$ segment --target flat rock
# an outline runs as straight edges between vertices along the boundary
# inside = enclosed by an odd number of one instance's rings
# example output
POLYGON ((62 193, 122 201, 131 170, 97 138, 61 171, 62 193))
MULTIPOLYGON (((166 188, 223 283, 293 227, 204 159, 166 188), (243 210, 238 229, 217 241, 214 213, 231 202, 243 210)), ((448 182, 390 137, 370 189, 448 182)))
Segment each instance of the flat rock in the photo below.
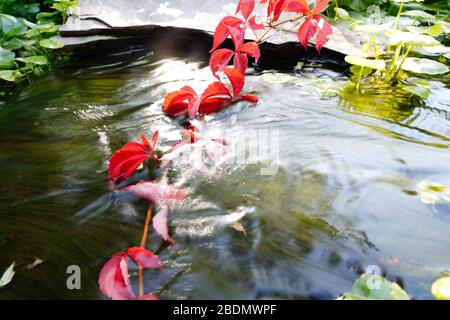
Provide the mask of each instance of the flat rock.
MULTIPOLYGON (((68 47, 82 45, 99 39, 94 36, 108 36, 112 37, 121 36, 145 36, 145 32, 162 27, 170 27, 190 29, 213 33, 220 19, 228 15, 234 15, 236 8, 237 0, 226 0, 222 1, 214 0, 189 1, 184 0, 79 0, 79 6, 66 25, 61 27, 61 39, 68 47), (75 39, 79 38, 79 42, 75 39)), ((350 32, 344 28, 333 26, 333 33, 325 48, 347 55, 360 52, 358 39, 350 32)), ((275 44, 280 44, 288 42, 297 42, 297 33, 284 30, 274 35, 268 42, 275 44)), ((262 11, 264 7, 260 6, 254 12, 261 20, 264 15, 262 11)))

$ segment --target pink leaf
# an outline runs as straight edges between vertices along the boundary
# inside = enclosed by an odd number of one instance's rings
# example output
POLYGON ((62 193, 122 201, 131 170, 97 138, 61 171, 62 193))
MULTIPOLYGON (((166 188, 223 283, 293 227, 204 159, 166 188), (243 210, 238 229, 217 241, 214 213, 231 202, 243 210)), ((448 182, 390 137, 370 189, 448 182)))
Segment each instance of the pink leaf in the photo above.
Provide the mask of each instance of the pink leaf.
POLYGON ((317 22, 317 27, 318 29, 316 41, 316 48, 319 54, 322 48, 327 42, 329 37, 332 33, 332 29, 330 25, 323 17, 319 16, 315 16, 314 18, 317 22))
POLYGON ((121 252, 112 256, 110 260, 104 265, 100 272, 99 281, 99 285, 100 289, 105 295, 114 300, 127 300, 135 298, 130 285, 128 277, 128 265, 126 252, 121 252))
POLYGON ((255 6, 255 0, 240 0, 237 8, 236 13, 241 12, 242 16, 247 20, 249 16, 253 11, 255 6))
POLYGON ((261 30, 265 30, 265 27, 263 23, 259 23, 259 25, 256 21, 256 17, 254 16, 253 16, 248 20, 248 24, 251 30, 252 29, 254 31, 261 30))
POLYGON ((176 242, 169 236, 168 223, 169 207, 167 206, 162 206, 160 210, 158 211, 153 219, 153 227, 156 232, 166 241, 172 243, 176 242))
POLYGON ((137 264, 144 268, 157 269, 158 269, 162 270, 163 268, 162 263, 159 257, 151 252, 151 251, 144 249, 146 248, 138 247, 132 247, 134 248, 129 248, 127 252, 128 256, 132 258, 137 264))
POLYGON ((222 69, 228 65, 232 57, 235 53, 231 50, 227 49, 218 49, 212 53, 209 64, 211 70, 214 76, 217 77, 217 72, 222 70, 222 69))
POLYGON ((316 21, 310 18, 307 18, 299 28, 298 33, 298 38, 301 45, 307 50, 308 46, 308 42, 317 32, 317 26, 316 21))
POLYGON ((199 107, 200 103, 200 99, 198 97, 194 97, 189 103, 188 108, 188 114, 191 119, 195 118, 198 112, 199 107))
POLYGON ((158 300, 160 299, 155 296, 151 294, 147 294, 145 295, 144 295, 137 297, 137 300, 158 300))
POLYGON ((133 185, 125 187, 122 190, 132 193, 137 196, 148 200, 158 205, 167 205, 171 207, 184 200, 187 196, 187 190, 181 189, 176 188, 171 185, 164 182, 148 182, 144 181, 133 185))

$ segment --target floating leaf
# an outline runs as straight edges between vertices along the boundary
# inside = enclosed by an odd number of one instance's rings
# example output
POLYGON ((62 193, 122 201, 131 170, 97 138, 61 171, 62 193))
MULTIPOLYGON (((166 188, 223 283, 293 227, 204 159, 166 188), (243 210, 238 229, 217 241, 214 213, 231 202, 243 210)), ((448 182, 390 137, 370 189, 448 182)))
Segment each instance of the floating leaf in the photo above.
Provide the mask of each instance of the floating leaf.
MULTIPOLYGON (((420 58, 415 58, 407 57, 402 65, 402 69, 406 71, 417 73, 433 75, 442 74, 449 72, 449 68, 444 64, 433 60, 420 58)), ((401 63, 397 60, 397 64, 401 63)))
POLYGON ((425 20, 435 20, 435 17, 432 15, 424 11, 420 10, 412 10, 404 12, 403 11, 402 15, 411 16, 409 17, 417 18, 425 20))
POLYGON ((409 295, 397 284, 389 281, 381 276, 374 274, 363 274, 359 279, 355 281, 352 287, 351 291, 344 294, 346 300, 410 300, 409 295))
POLYGON ((395 46, 401 44, 408 44, 416 46, 435 46, 440 45, 440 42, 428 35, 421 35, 410 32, 401 31, 393 29, 388 29, 385 33, 389 38, 389 45, 395 46))
POLYGON ((356 32, 373 34, 385 31, 392 27, 393 23, 394 22, 388 22, 390 23, 381 24, 361 25, 355 25, 351 30, 356 32))
POLYGON ((430 181, 425 180, 421 182, 417 185, 417 192, 422 202, 426 204, 450 203, 450 189, 443 185, 430 181))
POLYGON ((369 68, 378 70, 382 70, 385 69, 385 60, 367 59, 362 57, 356 56, 345 56, 345 61, 350 64, 369 68))
POLYGON ((39 42, 40 45, 45 48, 52 49, 59 49, 63 47, 64 47, 64 43, 58 40, 53 38, 48 38, 50 39, 44 39, 39 42))
POLYGON ((0 289, 5 286, 11 282, 13 278, 15 273, 14 269, 15 265, 15 262, 13 262, 4 273, 0 279, 0 289))
POLYGON ((423 55, 433 56, 449 54, 450 52, 450 47, 442 46, 444 45, 438 45, 440 46, 422 47, 413 47, 412 50, 413 51, 423 55))
POLYGON ((48 64, 48 61, 46 57, 44 56, 32 56, 28 57, 22 58, 17 58, 16 60, 24 63, 28 63, 38 65, 44 65, 48 64))
POLYGON ((442 277, 434 282, 431 289, 432 293, 433 296, 438 300, 450 300, 450 277, 442 277))
POLYGON ((425 87, 421 86, 404 86, 406 87, 402 87, 402 89, 413 94, 418 96, 423 99, 427 99, 431 93, 429 89, 425 87))

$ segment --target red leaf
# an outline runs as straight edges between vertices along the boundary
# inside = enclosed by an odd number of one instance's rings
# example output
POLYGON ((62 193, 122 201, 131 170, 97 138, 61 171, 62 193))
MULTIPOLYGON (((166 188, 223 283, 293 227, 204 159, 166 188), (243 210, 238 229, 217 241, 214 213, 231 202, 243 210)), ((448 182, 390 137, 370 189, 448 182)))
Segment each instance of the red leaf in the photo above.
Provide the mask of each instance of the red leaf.
POLYGON ((319 54, 322 48, 326 43, 327 42, 329 37, 332 33, 332 29, 330 25, 323 17, 319 16, 315 16, 314 18, 317 22, 317 27, 318 29, 316 41, 316 48, 319 54))
POLYGON ((222 69, 228 65, 232 57, 232 56, 236 53, 231 50, 227 49, 218 49, 212 53, 209 64, 211 70, 214 76, 217 77, 217 72, 222 70, 222 69))
POLYGON ((171 238, 169 234, 168 225, 169 207, 165 206, 163 206, 156 214, 154 218, 153 219, 153 227, 156 232, 166 241, 172 243, 176 242, 171 238))
POLYGON ((121 252, 112 256, 110 260, 104 265, 100 272, 99 279, 99 285, 100 289, 105 295, 114 300, 129 300, 135 298, 130 285, 128 277, 128 260, 126 252, 121 252))
POLYGON ((186 86, 177 91, 173 92, 166 95, 163 105, 163 111, 170 116, 177 116, 185 113, 188 111, 188 107, 190 102, 196 95, 195 91, 189 86, 186 86))
POLYGON ((250 56, 254 58, 256 63, 259 59, 261 54, 258 45, 254 42, 248 42, 239 47, 238 52, 240 53, 244 53, 248 56, 250 56))
MULTIPOLYGON (((216 28, 214 35, 213 46, 211 50, 212 51, 213 51, 219 47, 225 40, 230 34, 230 27, 234 27, 244 25, 244 21, 236 17, 230 16, 226 16, 221 20, 216 28)), ((235 36, 237 36, 237 32, 235 30, 235 36)), ((239 29, 243 29, 241 28, 236 28, 239 29)), ((244 32, 245 34, 245 29, 244 32)))
POLYGON ((326 8, 329 2, 329 0, 316 0, 315 3, 314 9, 312 11, 312 15, 317 15, 324 11, 326 8))
POLYGON ((239 70, 240 73, 245 74, 246 71, 248 67, 248 58, 245 54, 239 53, 237 53, 234 57, 233 64, 234 68, 238 70, 239 70))
POLYGON ((219 110, 228 103, 232 101, 232 96, 230 92, 227 87, 220 82, 214 82, 206 88, 204 92, 201 97, 201 101, 199 109, 202 112, 210 114, 219 110))
POLYGON ((291 12, 296 12, 304 14, 306 16, 312 13, 307 0, 291 0, 287 6, 286 11, 291 12))
POLYGON ((310 40, 317 32, 317 26, 316 21, 310 18, 307 18, 299 28, 298 33, 298 38, 301 45, 307 50, 309 38, 310 40))
POLYGON ((157 157, 154 154, 154 145, 156 144, 157 132, 154 133, 152 144, 149 144, 148 140, 143 136, 143 144, 136 142, 130 142, 113 154, 113 155, 109 161, 108 171, 110 180, 118 183, 123 181, 130 177, 143 162, 150 158, 154 159, 155 161, 159 161, 157 157))
POLYGON ((261 30, 265 30, 265 27, 263 23, 258 24, 256 21, 256 16, 252 16, 248 21, 248 24, 251 30, 252 29, 254 31, 261 30))
POLYGON ((235 68, 224 68, 223 71, 227 77, 232 87, 233 91, 233 96, 235 97, 239 96, 239 95, 243 88, 245 83, 244 75, 238 70, 235 68))
POLYGON ((127 252, 128 256, 132 258, 137 264, 144 268, 158 269, 162 270, 163 268, 162 263, 159 257, 151 252, 151 251, 145 249, 141 247, 132 247, 134 248, 129 248, 127 252))
POLYGON ((289 1, 285 0, 269 0, 268 8, 268 12, 267 16, 270 18, 272 22, 277 22, 282 13, 286 8, 289 3, 289 1))
POLYGON ((246 30, 246 25, 244 24, 236 24, 236 25, 228 27, 230 34, 231 37, 233 41, 235 48, 238 48, 244 43, 246 30))
POLYGON ((130 186, 128 186, 122 189, 131 193, 139 197, 141 197, 158 205, 166 205, 171 207, 184 200, 187 196, 187 190, 183 189, 179 189, 165 182, 157 181, 159 182, 148 182, 144 181, 130 186))
POLYGON ((195 118, 198 112, 199 107, 200 103, 200 99, 198 97, 194 97, 189 103, 188 108, 188 114, 191 119, 195 118))
POLYGON ((242 16, 247 20, 249 16, 253 11, 255 6, 255 0, 240 0, 235 14, 236 14, 239 12, 241 12, 242 16))
POLYGON ((240 98, 244 100, 248 101, 252 103, 256 103, 255 104, 259 102, 259 100, 257 96, 248 94, 244 94, 243 96, 242 94, 240 98))

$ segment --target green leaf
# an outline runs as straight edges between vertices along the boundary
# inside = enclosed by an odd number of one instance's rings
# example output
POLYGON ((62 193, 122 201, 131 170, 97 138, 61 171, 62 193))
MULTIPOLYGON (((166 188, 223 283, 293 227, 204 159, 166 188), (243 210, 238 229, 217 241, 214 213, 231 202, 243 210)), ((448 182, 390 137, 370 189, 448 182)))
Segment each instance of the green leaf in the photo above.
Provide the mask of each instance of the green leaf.
POLYGON ((403 11, 402 15, 411 16, 409 17, 418 18, 424 20, 435 20, 435 17, 432 15, 424 11, 420 10, 412 10, 404 12, 403 11))
POLYGON ((430 94, 430 90, 428 88, 421 86, 403 86, 402 89, 413 94, 418 96, 423 99, 427 99, 428 98, 430 94))
POLYGON ((356 56, 345 56, 345 61, 350 64, 369 68, 378 70, 382 70, 385 69, 385 60, 367 59, 362 57, 356 56))
POLYGON ((438 300, 450 300, 450 277, 442 277, 434 282, 431 289, 432 293, 433 296, 438 300))
POLYGON ((13 278, 15 273, 14 269, 15 265, 15 263, 12 263, 4 273, 0 279, 0 288, 1 288, 5 286, 11 282, 13 278))
POLYGON ((21 78, 23 75, 19 72, 15 70, 3 70, 1 71, 0 72, 0 79, 10 82, 14 82, 21 78))
POLYGON ((29 56, 31 57, 20 58, 16 58, 16 60, 21 62, 34 64, 37 65, 44 65, 48 64, 48 61, 46 57, 44 56, 29 56))
POLYGON ((64 43, 60 41, 53 38, 48 38, 50 39, 44 39, 39 42, 40 45, 45 48, 52 49, 59 49, 63 47, 64 47, 64 43))
POLYGON ((442 24, 440 23, 436 24, 435 24, 428 29, 427 33, 431 36, 436 37, 438 36, 444 32, 444 28, 442 24))
POLYGON ((413 51, 423 55, 434 56, 440 55, 444 55, 450 53, 450 47, 442 46, 444 45, 438 45, 440 46, 424 47, 413 47, 412 50, 413 51))
POLYGON ((440 42, 430 36, 401 31, 393 29, 388 29, 385 33, 389 38, 389 45, 394 46, 401 44, 408 44, 416 46, 435 46, 440 45, 440 42))
MULTIPOLYGON (((406 71, 408 71, 416 73, 433 75, 442 74, 449 72, 449 68, 444 64, 433 60, 422 58, 415 58, 407 57, 401 68, 406 71)), ((401 63, 397 60, 397 64, 401 63)))
POLYGON ((0 48, 0 69, 5 69, 13 67, 15 64, 15 54, 13 51, 7 50, 1 47, 0 48))
POLYGON ((381 276, 373 274, 363 274, 359 279, 355 281, 352 287, 351 291, 344 294, 346 300, 410 300, 409 295, 397 284, 389 281, 381 276))

